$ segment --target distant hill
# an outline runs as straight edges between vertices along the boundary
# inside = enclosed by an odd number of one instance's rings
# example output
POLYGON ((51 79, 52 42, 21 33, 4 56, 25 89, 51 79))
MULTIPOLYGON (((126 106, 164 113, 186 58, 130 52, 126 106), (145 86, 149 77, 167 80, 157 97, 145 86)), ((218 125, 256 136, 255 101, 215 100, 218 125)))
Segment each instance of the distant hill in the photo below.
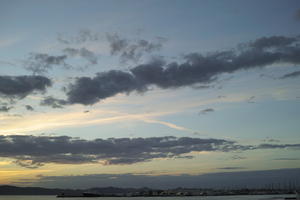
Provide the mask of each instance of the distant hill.
POLYGON ((21 187, 5 185, 1 185, 3 186, 0 186, 0 195, 57 195, 62 193, 66 194, 79 195, 83 193, 84 192, 91 192, 105 194, 111 194, 126 193, 131 192, 146 191, 151 189, 145 188, 136 189, 134 188, 119 188, 113 187, 97 188, 93 188, 84 190, 76 189, 53 189, 37 187, 21 187))
POLYGON ((50 189, 38 187, 20 187, 5 185, 1 186, 0 187, 0 195, 56 195, 61 193, 70 194, 80 194, 84 191, 82 190, 63 189, 50 189))

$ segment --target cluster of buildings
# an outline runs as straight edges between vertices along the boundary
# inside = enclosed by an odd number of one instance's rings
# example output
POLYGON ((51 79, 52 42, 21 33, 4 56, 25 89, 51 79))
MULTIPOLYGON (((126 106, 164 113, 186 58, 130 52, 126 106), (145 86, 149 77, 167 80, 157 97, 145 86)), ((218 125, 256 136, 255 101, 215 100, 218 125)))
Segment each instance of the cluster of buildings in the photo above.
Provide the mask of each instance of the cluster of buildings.
POLYGON ((281 189, 283 190, 257 189, 238 189, 234 190, 220 189, 219 190, 213 189, 194 189, 179 188, 175 189, 161 190, 149 189, 131 192, 121 193, 101 194, 101 196, 128 197, 135 197, 142 196, 146 197, 159 196, 216 196, 237 195, 257 195, 278 194, 294 194, 294 190, 287 190, 281 189))

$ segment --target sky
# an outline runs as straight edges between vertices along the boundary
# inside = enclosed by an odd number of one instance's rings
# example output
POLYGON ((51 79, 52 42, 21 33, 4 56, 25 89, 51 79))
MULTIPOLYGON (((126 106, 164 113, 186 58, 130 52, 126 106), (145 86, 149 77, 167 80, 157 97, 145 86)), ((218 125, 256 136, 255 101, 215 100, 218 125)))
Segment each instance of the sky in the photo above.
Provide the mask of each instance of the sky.
POLYGON ((253 177, 253 183, 263 179, 262 186, 280 181, 300 183, 300 123, 300 2, 296 0, 283 1, 279 0, 229 0, 225 1, 213 0, 163 0, 106 0, 92 1, 74 0, 14 1, 0 0, 0 184, 71 188, 80 188, 101 186, 162 187, 216 187, 215 182, 226 185, 245 185, 251 182, 241 177, 253 177), (232 178, 236 183, 227 182, 232 178))

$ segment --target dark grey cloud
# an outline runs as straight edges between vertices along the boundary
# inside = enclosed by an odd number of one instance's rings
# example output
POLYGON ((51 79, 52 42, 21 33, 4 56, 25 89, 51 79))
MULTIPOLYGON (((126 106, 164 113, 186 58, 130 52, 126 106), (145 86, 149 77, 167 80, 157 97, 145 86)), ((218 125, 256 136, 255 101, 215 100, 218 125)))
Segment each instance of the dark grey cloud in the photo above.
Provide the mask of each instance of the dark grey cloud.
POLYGON ((299 167, 294 169, 286 169, 246 171, 225 172, 213 173, 209 173, 198 175, 181 174, 177 175, 166 175, 148 174, 144 175, 130 174, 98 174, 63 176, 44 176, 40 175, 37 180, 32 181, 32 185, 53 188, 91 188, 98 187, 102 188, 111 186, 124 188, 125 187, 131 187, 136 188, 147 187, 157 189, 163 189, 183 187, 184 188, 229 188, 259 188, 266 187, 266 185, 274 185, 274 183, 288 183, 293 184, 293 187, 299 187, 300 171, 299 167))
POLYGON ((184 154, 194 151, 228 151, 229 147, 227 146, 232 146, 235 142, 219 139, 205 139, 182 137, 184 138, 168 137, 138 138, 112 138, 105 140, 101 139, 87 140, 77 138, 73 138, 65 136, 52 137, 42 136, 27 136, 14 135, 10 136, 0 136, 0 157, 7 157, 17 159, 16 163, 24 167, 32 165, 35 167, 39 166, 44 163, 54 163, 73 164, 90 163, 102 161, 102 163, 106 165, 127 164, 131 164, 139 162, 146 162, 156 158, 186 158, 184 154))
POLYGON ((62 43, 67 45, 72 44, 81 44, 87 42, 94 42, 100 39, 100 38, 99 34, 92 31, 88 29, 83 29, 79 31, 77 35, 73 36, 68 36, 64 34, 58 34, 57 40, 62 43))
POLYGON ((299 77, 300 75, 300 71, 294 71, 296 72, 288 73, 280 77, 280 79, 293 78, 299 77))
POLYGON ((34 108, 30 105, 25 105, 26 110, 30 111, 34 111, 34 108))
POLYGON ((212 108, 208 108, 203 110, 202 110, 198 113, 201 114, 206 114, 210 112, 214 112, 215 110, 212 108))
POLYGON ((217 168, 215 169, 226 170, 236 170, 247 169, 244 167, 220 167, 222 168, 217 168))
POLYGON ((191 159, 192 157, 186 154, 193 152, 200 152, 204 151, 217 152, 231 152, 262 149, 285 149, 287 148, 299 150, 300 144, 279 144, 241 145, 233 141, 218 139, 207 139, 183 137, 179 138, 170 136, 162 137, 140 138, 115 138, 87 140, 78 138, 74 138, 66 136, 45 136, 11 135, 9 136, 0 136, 0 157, 12 158, 16 160, 16 164, 26 167, 31 167, 35 168, 47 163, 73 164, 92 163, 101 163, 105 165, 125 165, 141 162, 147 162, 157 158, 191 159))
POLYGON ((254 148, 257 149, 280 149, 291 148, 300 149, 300 144, 273 144, 263 143, 265 144, 261 144, 254 148))
POLYGON ((31 53, 29 57, 25 62, 24 60, 25 69, 26 69, 30 71, 34 74, 43 74, 47 72, 55 66, 60 66, 66 69, 70 69, 72 67, 66 63, 67 55, 64 55, 54 56, 42 53, 31 53))
POLYGON ((263 37, 258 39, 251 43, 250 44, 253 48, 262 49, 273 48, 284 47, 292 44, 298 40, 300 39, 296 37, 295 38, 291 37, 279 36, 272 36, 270 37, 263 37))
POLYGON ((7 112, 14 107, 11 107, 3 105, 1 106, 0 107, 0 112, 7 112))
POLYGON ((12 99, 16 98, 21 99, 34 92, 45 92, 46 88, 51 86, 52 83, 50 79, 46 77, 40 76, 0 76, 0 97, 12 98, 12 99))
MULTIPOLYGON (((192 86, 196 84, 202 84, 206 85, 217 80, 218 75, 225 73, 232 73, 238 70, 244 70, 260 68, 276 63, 281 63, 300 64, 300 52, 299 37, 277 37, 261 38, 244 45, 244 49, 238 50, 222 51, 211 53, 204 55, 197 53, 193 53, 185 55, 183 63, 172 62, 168 64, 160 60, 156 60, 147 64, 138 65, 129 71, 114 70, 98 73, 93 78, 87 77, 78 77, 74 83, 69 86, 67 93, 68 98, 67 101, 71 104, 77 103, 87 105, 93 104, 101 100, 115 95, 119 93, 130 93, 134 91, 141 92, 147 91, 150 86, 154 85, 162 89, 173 88, 177 88, 187 86, 192 86)), ((126 47, 126 41, 118 42, 114 51, 120 51, 117 49, 126 47)))
POLYGON ((67 101, 71 104, 79 103, 86 105, 90 105, 95 103, 102 99, 104 99, 108 97, 113 96, 119 93, 129 93, 135 90, 142 90, 144 89, 143 85, 139 86, 136 81, 137 81, 134 76, 127 72, 120 71, 116 70, 111 70, 113 71, 104 72, 97 74, 95 78, 85 77, 77 78, 75 83, 70 85, 67 92, 68 99, 67 101))
POLYGON ((49 96, 45 97, 40 103, 40 105, 45 106, 49 106, 53 108, 63 108, 63 106, 68 104, 68 102, 66 102, 66 101, 62 99, 59 99, 49 96))
POLYGON ((98 63, 98 59, 97 55, 93 52, 83 47, 83 48, 78 49, 74 48, 66 48, 62 51, 65 53, 69 55, 70 56, 74 56, 81 57, 85 59, 90 63, 88 64, 94 65, 98 63))
POLYGON ((163 44, 166 40, 165 38, 159 37, 156 38, 155 41, 149 41, 142 39, 138 40, 134 40, 134 41, 123 38, 121 38, 118 34, 114 33, 116 34, 107 34, 107 39, 109 43, 110 47, 111 55, 119 55, 121 59, 122 62, 132 61, 136 62, 146 53, 150 53, 161 49, 163 45, 163 44))

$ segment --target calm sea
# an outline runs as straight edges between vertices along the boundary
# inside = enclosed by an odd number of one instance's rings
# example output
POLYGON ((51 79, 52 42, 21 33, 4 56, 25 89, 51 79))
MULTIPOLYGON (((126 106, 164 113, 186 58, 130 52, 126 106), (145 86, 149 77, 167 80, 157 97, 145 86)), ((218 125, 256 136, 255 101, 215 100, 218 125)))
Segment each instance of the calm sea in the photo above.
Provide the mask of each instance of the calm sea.
POLYGON ((285 198, 283 197, 290 197, 294 195, 267 195, 259 196, 261 195, 243 196, 224 196, 204 197, 132 197, 107 197, 87 198, 56 198, 56 196, 5 196, 1 196, 0 194, 0 200, 85 200, 89 199, 92 200, 101 200, 99 199, 106 200, 174 200, 172 199, 179 200, 281 200, 285 198))

